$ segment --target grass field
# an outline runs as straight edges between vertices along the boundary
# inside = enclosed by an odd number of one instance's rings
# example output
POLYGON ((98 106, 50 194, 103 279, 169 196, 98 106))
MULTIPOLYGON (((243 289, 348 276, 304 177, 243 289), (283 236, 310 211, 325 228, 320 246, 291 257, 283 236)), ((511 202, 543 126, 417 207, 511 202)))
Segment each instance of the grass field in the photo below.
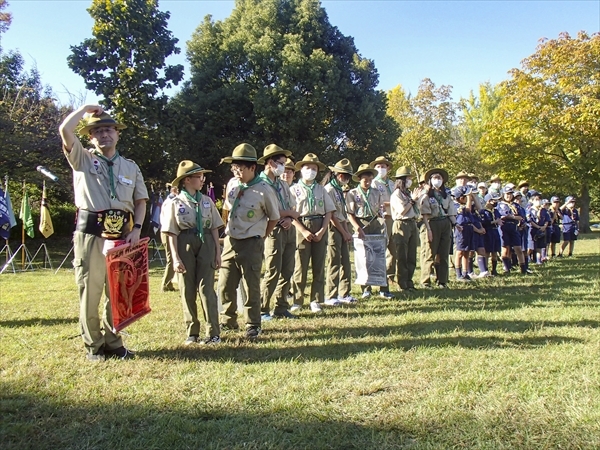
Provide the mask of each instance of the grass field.
POLYGON ((223 334, 224 343, 212 348, 183 347, 184 331, 178 293, 159 293, 160 267, 152 269, 151 313, 127 329, 126 345, 137 351, 137 360, 87 363, 78 331, 78 301, 72 271, 41 271, 0 275, 0 445, 2 449, 358 449, 448 449, 600 449, 600 235, 578 240, 574 258, 554 260, 529 277, 514 275, 407 296, 391 300, 373 298, 352 307, 329 309, 320 318, 301 311, 302 320, 267 322, 259 343, 246 343, 237 332, 223 334))

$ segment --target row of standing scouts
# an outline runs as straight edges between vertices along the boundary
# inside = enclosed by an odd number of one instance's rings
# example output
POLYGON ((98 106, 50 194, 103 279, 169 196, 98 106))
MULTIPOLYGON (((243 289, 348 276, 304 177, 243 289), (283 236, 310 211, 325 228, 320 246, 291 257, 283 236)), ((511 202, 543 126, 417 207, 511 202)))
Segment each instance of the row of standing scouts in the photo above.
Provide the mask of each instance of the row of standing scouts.
MULTIPOLYGON (((351 294, 350 242, 368 235, 388 235, 386 259, 388 285, 378 287, 380 297, 393 298, 388 282, 396 282, 400 292, 408 293, 418 290, 413 281, 420 242, 421 289, 448 288, 450 266, 455 268, 457 282, 498 275, 498 263, 506 274, 518 265, 521 274, 531 274, 529 263, 542 264, 551 256, 562 256, 567 246, 570 257, 578 232, 578 214, 573 196, 562 203, 558 197, 545 200, 524 181, 515 186, 510 183, 502 186, 499 176, 492 176, 489 185, 462 171, 456 177, 456 185, 450 190, 448 173, 442 168, 430 169, 413 189, 414 176, 407 167, 400 167, 392 176, 392 163, 382 156, 367 164, 361 164, 355 172, 348 158, 327 167, 312 152, 294 164, 291 153, 273 144, 266 147, 261 158, 250 144, 242 144, 220 162, 229 164, 233 177, 225 188, 223 209, 229 213, 225 224, 211 198, 201 192, 210 171, 191 161, 181 161, 172 184, 172 193, 163 204, 161 215, 161 236, 168 251, 162 290, 172 290, 173 271, 177 274, 187 335, 186 344, 219 344, 221 330, 238 330, 238 292, 242 292, 245 336, 252 341, 260 335, 262 322, 275 318, 298 319, 294 313, 303 308, 305 295, 310 299, 309 308, 314 313, 321 313, 324 306, 331 307, 358 302, 351 294), (206 326, 205 337, 200 337, 200 319, 197 304, 198 293, 206 326), (226 226, 222 251, 219 241, 219 231, 226 226), (557 250, 561 235, 558 223, 562 221, 563 245, 557 250), (328 169, 327 175, 317 184, 317 174, 328 169), (312 271, 312 283, 307 287, 309 265, 312 271), (214 289, 215 273, 218 269, 218 287, 214 289), (480 274, 474 274, 475 257, 480 274), (356 188, 348 188, 351 180, 357 183, 356 188), (293 183, 297 171, 300 179, 293 183), (218 297, 223 305, 220 313, 218 297)), ((361 286, 363 300, 373 295, 372 286, 361 286)))

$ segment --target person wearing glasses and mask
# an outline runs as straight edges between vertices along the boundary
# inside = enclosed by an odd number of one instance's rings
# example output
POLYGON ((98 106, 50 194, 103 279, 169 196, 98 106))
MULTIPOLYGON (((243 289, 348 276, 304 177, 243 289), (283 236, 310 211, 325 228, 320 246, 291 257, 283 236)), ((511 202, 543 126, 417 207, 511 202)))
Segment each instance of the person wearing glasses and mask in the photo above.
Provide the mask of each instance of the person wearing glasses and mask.
POLYGON ((270 186, 278 201, 280 218, 276 226, 266 238, 264 251, 265 269, 261 290, 261 321, 267 321, 273 318, 281 318, 296 319, 297 317, 289 312, 289 305, 287 299, 287 291, 285 286, 293 275, 295 262, 295 233, 294 222, 299 216, 295 209, 295 200, 290 192, 289 185, 279 178, 285 174, 287 157, 291 155, 291 151, 285 150, 274 144, 270 144, 264 149, 262 158, 258 159, 258 164, 265 166, 259 177, 270 186), (271 300, 275 293, 275 308, 271 316, 271 300))
POLYGON ((201 193, 206 173, 212 172, 189 160, 179 162, 176 179, 171 184, 179 189, 179 194, 170 201, 161 215, 161 230, 168 235, 169 245, 172 249, 173 269, 177 273, 187 334, 185 345, 200 343, 209 345, 221 343, 220 334, 218 302, 214 286, 215 271, 220 267, 221 255, 219 241, 219 228, 224 225, 220 215, 211 198, 201 193), (197 299, 199 293, 202 310, 207 326, 205 339, 200 340, 200 321, 198 316, 197 299))

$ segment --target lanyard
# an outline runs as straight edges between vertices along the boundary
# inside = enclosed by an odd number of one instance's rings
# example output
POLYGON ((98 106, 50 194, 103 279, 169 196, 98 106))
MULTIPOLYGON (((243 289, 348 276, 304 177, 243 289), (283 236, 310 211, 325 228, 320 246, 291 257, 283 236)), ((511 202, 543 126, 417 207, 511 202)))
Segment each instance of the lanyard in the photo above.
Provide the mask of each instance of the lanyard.
POLYGON ((108 166, 108 170, 110 185, 111 199, 116 199, 116 192, 114 178, 114 170, 113 172, 114 161, 120 156, 117 150, 114 156, 110 159, 106 157, 99 151, 95 149, 94 154, 102 160, 106 162, 108 166))
POLYGON ((203 233, 203 229, 201 205, 200 201, 203 195, 197 190, 194 198, 189 194, 185 188, 182 191, 187 199, 195 205, 196 211, 196 228, 198 237, 204 242, 203 233))

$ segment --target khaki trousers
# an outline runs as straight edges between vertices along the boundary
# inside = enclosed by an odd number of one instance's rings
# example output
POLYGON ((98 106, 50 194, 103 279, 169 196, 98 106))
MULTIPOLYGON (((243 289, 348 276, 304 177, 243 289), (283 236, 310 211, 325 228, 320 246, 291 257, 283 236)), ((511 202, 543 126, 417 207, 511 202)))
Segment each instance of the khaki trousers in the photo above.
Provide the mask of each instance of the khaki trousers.
POLYGON ((395 247, 397 260, 396 269, 396 278, 401 289, 406 289, 414 287, 413 278, 417 260, 417 248, 419 240, 419 234, 415 220, 397 220, 393 222, 392 239, 395 247))
POLYGON ((73 238, 74 248, 74 258, 73 263, 75 271, 75 278, 79 289, 80 309, 79 323, 85 348, 91 354, 97 353, 101 350, 113 350, 123 346, 122 340, 119 335, 112 332, 113 321, 107 281, 106 259, 102 252, 105 239, 89 234, 76 231, 73 238), (104 294, 102 325, 99 314, 100 301, 104 294))
POLYGON ((433 236, 432 242, 428 242, 427 235, 427 227, 421 226, 421 241, 422 245, 421 260, 421 283, 425 285, 431 285, 430 275, 437 254, 439 258, 439 264, 435 264, 438 284, 447 284, 449 271, 448 264, 449 254, 452 242, 452 229, 450 220, 447 218, 440 220, 431 220, 429 221, 433 236))
POLYGON ((326 283, 326 299, 335 299, 350 296, 351 286, 351 267, 348 242, 344 242, 341 232, 332 225, 329 224, 327 253, 328 261, 326 283))
POLYGON ((224 245, 221 268, 219 272, 218 291, 224 310, 221 314, 220 322, 232 328, 237 328, 237 291, 238 286, 241 280, 246 293, 244 301, 244 314, 246 326, 261 326, 261 306, 260 283, 261 270, 264 251, 264 240, 260 238, 236 239, 226 236, 224 240, 224 245))
POLYGON ((277 225, 265 241, 265 248, 264 252, 265 268, 261 289, 261 313, 266 314, 270 314, 271 304, 271 299, 276 293, 274 314, 279 315, 284 314, 289 308, 287 297, 289 287, 289 283, 294 271, 295 259, 295 229, 292 227, 286 231, 277 225))
MULTIPOLYGON (((327 249, 328 235, 326 232, 319 242, 309 242, 305 240, 301 232, 297 231, 296 239, 296 243, 295 267, 293 279, 294 303, 298 305, 304 305, 304 291, 306 286, 309 262, 311 264, 313 277, 311 287, 310 302, 314 301, 320 303, 324 302, 325 279, 325 261, 327 249)), ((315 219, 317 220, 303 222, 306 227, 313 233, 319 231, 322 225, 322 219, 315 219)))
POLYGON ((396 245, 391 237, 393 230, 393 226, 394 222, 391 216, 386 215, 385 218, 386 232, 388 241, 388 245, 386 253, 386 267, 388 280, 394 278, 396 274, 396 259, 397 261, 396 245))
POLYGON ((173 265, 173 261, 171 249, 168 240, 168 234, 161 232, 160 235, 161 241, 165 250, 166 263, 164 272, 161 284, 161 289, 167 289, 172 288, 172 281, 175 275, 173 265))
POLYGON ((210 230, 205 229, 203 233, 204 244, 196 234, 188 233, 181 233, 177 238, 178 253, 187 272, 178 274, 178 280, 183 310, 183 315, 187 336, 200 336, 200 324, 198 316, 197 301, 198 293, 200 296, 202 312, 207 325, 206 336, 211 337, 220 335, 218 301, 214 287, 215 271, 215 244, 210 230))

